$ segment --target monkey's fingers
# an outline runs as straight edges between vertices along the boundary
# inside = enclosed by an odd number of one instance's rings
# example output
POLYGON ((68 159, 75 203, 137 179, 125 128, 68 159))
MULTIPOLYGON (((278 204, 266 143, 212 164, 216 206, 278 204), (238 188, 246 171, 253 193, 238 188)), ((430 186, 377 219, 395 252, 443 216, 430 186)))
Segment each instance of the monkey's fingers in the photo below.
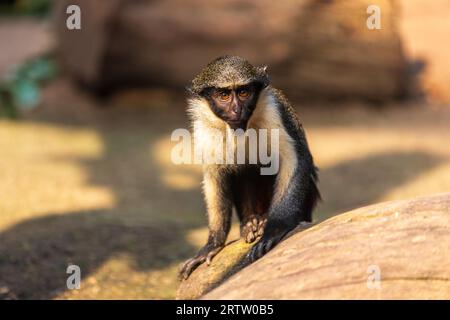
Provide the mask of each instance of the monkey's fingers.
POLYGON ((206 259, 206 264, 209 266, 211 263, 212 258, 217 255, 217 253, 221 251, 223 247, 219 247, 217 248, 212 250, 207 254, 206 259))
POLYGON ((186 280, 189 276, 195 269, 195 268, 206 260, 206 256, 198 256, 188 260, 184 263, 180 269, 179 274, 179 278, 182 279, 186 280))
POLYGON ((252 230, 252 231, 256 232, 258 230, 258 226, 259 222, 257 218, 255 216, 252 220, 251 224, 252 230))
POLYGON ((263 233, 266 223, 267 219, 266 219, 259 217, 252 217, 246 224, 241 227, 241 236, 247 243, 251 243, 255 241, 258 238, 263 235, 263 233))
POLYGON ((258 225, 257 232, 257 236, 259 237, 263 235, 264 230, 267 223, 267 219, 264 219, 260 221, 258 225))
POLYGON ((257 243, 252 249, 250 253, 250 258, 251 262, 253 262, 257 260, 267 253, 272 247, 273 241, 274 240, 265 240, 257 243))
POLYGON ((283 235, 273 236, 275 237, 266 238, 263 236, 260 241, 253 246, 251 250, 247 255, 246 257, 248 262, 252 263, 260 258, 264 255, 279 243, 283 235))

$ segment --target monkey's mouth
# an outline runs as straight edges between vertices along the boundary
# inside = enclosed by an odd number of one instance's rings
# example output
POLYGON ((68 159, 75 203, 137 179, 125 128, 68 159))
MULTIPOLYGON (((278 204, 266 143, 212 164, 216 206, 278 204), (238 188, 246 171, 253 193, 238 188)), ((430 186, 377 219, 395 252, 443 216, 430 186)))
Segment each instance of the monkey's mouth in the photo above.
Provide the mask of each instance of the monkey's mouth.
POLYGON ((241 129, 245 130, 247 126, 247 121, 241 120, 228 120, 227 122, 231 129, 238 130, 236 129, 241 129))

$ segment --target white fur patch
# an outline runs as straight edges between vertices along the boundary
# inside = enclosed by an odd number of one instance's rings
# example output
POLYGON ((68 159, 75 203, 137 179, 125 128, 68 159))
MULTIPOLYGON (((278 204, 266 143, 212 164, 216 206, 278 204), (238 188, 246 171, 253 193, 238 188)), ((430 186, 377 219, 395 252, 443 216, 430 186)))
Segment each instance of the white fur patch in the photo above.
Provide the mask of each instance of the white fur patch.
MULTIPOLYGON (((288 187, 298 162, 294 146, 294 142, 285 129, 276 104, 276 98, 273 94, 270 87, 266 87, 260 94, 259 100, 255 109, 248 123, 248 128, 257 129, 269 129, 279 129, 279 152, 280 166, 277 177, 274 197, 271 204, 278 202, 286 191, 288 187)), ((230 129, 228 125, 214 114, 211 110, 208 103, 205 99, 199 98, 189 100, 189 107, 188 111, 192 118, 193 122, 194 148, 198 148, 207 153, 217 148, 218 143, 214 136, 218 129, 221 132, 224 139, 230 134, 230 129)), ((272 152, 276 152, 276 150, 270 150, 270 146, 267 148, 272 152)), ((270 144, 271 139, 267 139, 268 143, 270 144)), ((223 145, 226 145, 225 140, 223 145)))

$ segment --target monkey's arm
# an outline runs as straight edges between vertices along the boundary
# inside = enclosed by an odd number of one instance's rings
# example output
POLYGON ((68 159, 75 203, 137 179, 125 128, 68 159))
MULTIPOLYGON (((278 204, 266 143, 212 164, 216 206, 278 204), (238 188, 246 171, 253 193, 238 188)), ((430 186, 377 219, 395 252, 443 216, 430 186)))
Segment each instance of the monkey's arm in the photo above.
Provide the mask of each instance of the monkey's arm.
POLYGON ((232 209, 231 191, 227 175, 225 171, 213 166, 205 169, 203 185, 208 215, 209 233, 206 245, 192 258, 186 261, 181 268, 180 273, 180 277, 186 279, 197 266, 206 261, 208 265, 213 257, 224 247, 230 228, 232 209))

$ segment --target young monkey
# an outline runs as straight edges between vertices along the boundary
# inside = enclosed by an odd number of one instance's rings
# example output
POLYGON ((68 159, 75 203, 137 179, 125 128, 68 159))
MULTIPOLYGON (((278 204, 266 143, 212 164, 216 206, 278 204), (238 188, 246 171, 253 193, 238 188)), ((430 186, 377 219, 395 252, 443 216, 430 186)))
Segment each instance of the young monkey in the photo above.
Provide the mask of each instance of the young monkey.
POLYGON ((243 58, 235 56, 224 56, 216 59, 207 65, 193 80, 188 90, 191 95, 188 100, 189 107, 188 111, 193 121, 194 141, 205 153, 219 147, 213 137, 218 130, 226 135, 232 129, 279 129, 279 171, 274 175, 260 175, 260 165, 238 164, 204 164, 203 169, 203 187, 209 222, 209 234, 207 243, 195 256, 184 263, 180 270, 180 277, 186 279, 199 264, 205 262, 209 265, 212 258, 224 247, 230 228, 233 207, 240 221, 241 237, 248 243, 258 240, 246 257, 247 263, 253 262, 270 250, 290 231, 303 221, 311 222, 313 209, 320 198, 320 194, 316 184, 318 179, 316 170, 307 142, 304 131, 292 107, 281 91, 271 87, 265 67, 255 67, 243 58))

